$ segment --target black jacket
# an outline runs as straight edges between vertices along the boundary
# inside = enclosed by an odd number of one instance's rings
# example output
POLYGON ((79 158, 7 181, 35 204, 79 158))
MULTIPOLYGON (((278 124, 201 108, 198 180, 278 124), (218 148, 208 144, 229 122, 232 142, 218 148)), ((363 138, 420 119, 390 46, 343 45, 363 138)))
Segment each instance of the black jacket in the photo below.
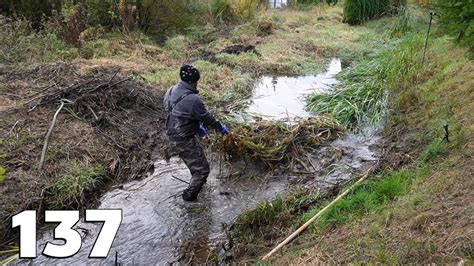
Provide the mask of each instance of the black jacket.
POLYGON ((207 127, 210 127, 219 130, 222 125, 206 108, 201 98, 198 94, 198 90, 194 88, 186 82, 181 81, 166 92, 163 103, 165 111, 168 112, 168 117, 166 123, 167 134, 171 140, 186 140, 195 136, 198 133, 200 121, 207 127))

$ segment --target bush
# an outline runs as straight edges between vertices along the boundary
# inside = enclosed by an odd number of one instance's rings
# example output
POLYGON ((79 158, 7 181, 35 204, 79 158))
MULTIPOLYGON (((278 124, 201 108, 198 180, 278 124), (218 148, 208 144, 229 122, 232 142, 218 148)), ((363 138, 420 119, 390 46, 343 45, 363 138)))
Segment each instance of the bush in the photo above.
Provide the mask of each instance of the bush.
POLYGON ((0 63, 18 64, 20 63, 49 62, 69 60, 75 58, 77 55, 77 50, 67 46, 67 45, 57 38, 56 34, 50 33, 37 32, 33 30, 30 22, 25 20, 10 20, 4 17, 0 16, 0 63))
POLYGON ((255 18, 260 10, 264 7, 266 7, 266 3, 264 4, 260 4, 263 3, 259 0, 233 0, 233 11, 238 18, 242 21, 249 21, 255 18))
POLYGON ((338 0, 293 0, 295 1, 291 4, 294 5, 296 4, 301 5, 306 5, 317 4, 325 2, 329 5, 336 5, 338 2, 338 0))
POLYGON ((468 46, 472 54, 474 54, 474 1, 470 0, 463 1, 455 0, 439 0, 435 6, 439 14, 439 20, 441 28, 447 33, 451 35, 456 36, 456 40, 462 45, 468 46))
POLYGON ((222 23, 231 21, 235 20, 235 14, 233 13, 231 0, 212 0, 210 6, 211 13, 214 19, 217 23, 222 23))
POLYGON ((367 20, 398 12, 398 9, 406 3, 402 0, 347 0, 344 3, 344 12, 343 21, 352 25, 360 24, 367 20))
POLYGON ((116 7, 116 0, 85 0, 85 4, 87 11, 89 22, 91 26, 102 26, 110 28, 117 24, 118 17, 116 7))

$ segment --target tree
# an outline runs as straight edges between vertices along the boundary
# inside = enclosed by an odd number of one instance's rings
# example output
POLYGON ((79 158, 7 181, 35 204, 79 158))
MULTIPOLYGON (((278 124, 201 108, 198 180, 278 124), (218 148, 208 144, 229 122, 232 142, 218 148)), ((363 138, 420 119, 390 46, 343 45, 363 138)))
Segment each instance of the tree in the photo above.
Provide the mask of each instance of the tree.
POLYGON ((438 0, 435 6, 439 16, 440 27, 447 33, 456 37, 456 41, 462 45, 468 46, 471 52, 474 53, 474 0, 438 0))

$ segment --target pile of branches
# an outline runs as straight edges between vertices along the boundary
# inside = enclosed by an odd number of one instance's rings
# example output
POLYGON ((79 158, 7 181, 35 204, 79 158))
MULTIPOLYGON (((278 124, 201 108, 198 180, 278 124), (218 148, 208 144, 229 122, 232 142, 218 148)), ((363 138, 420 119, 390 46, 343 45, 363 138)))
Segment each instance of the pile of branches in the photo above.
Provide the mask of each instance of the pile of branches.
POLYGON ((42 79, 49 78, 54 86, 47 88, 25 101, 22 105, 31 111, 39 107, 52 107, 58 110, 57 106, 61 106, 72 115, 89 123, 100 136, 110 145, 114 147, 116 151, 110 164, 111 175, 123 179, 131 179, 140 177, 153 167, 152 152, 157 145, 162 144, 164 139, 159 132, 165 117, 161 106, 163 97, 162 93, 152 88, 134 81, 129 77, 121 77, 118 70, 104 69, 98 69, 86 75, 79 75, 72 66, 60 64, 44 66, 40 69, 32 70, 40 75, 42 79))
POLYGON ((233 158, 243 158, 247 160, 253 160, 262 161, 271 167, 281 162, 290 162, 294 159, 300 157, 310 149, 314 148, 318 145, 330 140, 336 139, 341 135, 343 130, 338 123, 331 119, 324 117, 315 117, 313 118, 301 120, 293 124, 277 121, 261 121, 248 124, 241 124, 232 126, 232 134, 229 134, 220 144, 220 149, 228 154, 233 158))

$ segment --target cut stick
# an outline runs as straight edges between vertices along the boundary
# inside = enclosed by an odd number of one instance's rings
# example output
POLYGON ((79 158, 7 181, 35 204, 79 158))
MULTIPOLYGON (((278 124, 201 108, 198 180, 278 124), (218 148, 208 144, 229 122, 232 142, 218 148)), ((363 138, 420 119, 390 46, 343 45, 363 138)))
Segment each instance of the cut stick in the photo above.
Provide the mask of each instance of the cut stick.
POLYGON ((372 170, 372 168, 367 171, 365 175, 364 175, 355 183, 336 198, 329 204, 321 210, 297 230, 289 236, 282 242, 279 244, 272 250, 269 253, 262 257, 263 262, 264 261, 268 260, 271 256, 295 238, 317 219, 328 209, 345 196, 355 187, 364 181, 372 170))
POLYGON ((63 99, 62 101, 61 99, 61 104, 54 115, 53 118, 51 125, 46 135, 42 151, 38 169, 41 170, 44 164, 45 156, 48 148, 49 142, 49 140, 56 122, 57 118, 58 115, 63 108, 66 103, 70 103, 70 101, 65 99, 63 99))

